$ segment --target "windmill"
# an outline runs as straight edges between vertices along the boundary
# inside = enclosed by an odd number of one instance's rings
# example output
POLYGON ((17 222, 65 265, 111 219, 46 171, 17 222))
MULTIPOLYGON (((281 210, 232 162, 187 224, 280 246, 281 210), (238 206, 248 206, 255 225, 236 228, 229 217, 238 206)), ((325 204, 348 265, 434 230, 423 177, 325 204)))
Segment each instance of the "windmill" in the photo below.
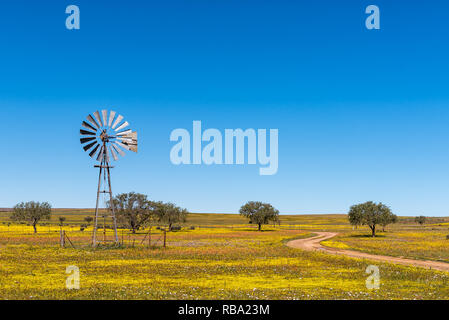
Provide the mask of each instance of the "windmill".
POLYGON ((99 168, 99 178, 98 185, 94 227, 92 241, 93 247, 97 246, 97 234, 99 214, 99 203, 101 194, 105 195, 109 194, 111 215, 113 222, 114 229, 115 243, 119 243, 117 228, 117 221, 114 207, 111 180, 110 169, 113 168, 110 164, 110 154, 115 161, 119 160, 119 156, 125 156, 125 151, 137 152, 137 133, 129 129, 129 124, 122 115, 118 115, 115 111, 102 110, 101 113, 97 111, 87 117, 86 121, 82 121, 82 127, 80 131, 81 136, 80 141, 85 152, 88 152, 89 156, 100 162, 100 164, 93 167, 99 168))

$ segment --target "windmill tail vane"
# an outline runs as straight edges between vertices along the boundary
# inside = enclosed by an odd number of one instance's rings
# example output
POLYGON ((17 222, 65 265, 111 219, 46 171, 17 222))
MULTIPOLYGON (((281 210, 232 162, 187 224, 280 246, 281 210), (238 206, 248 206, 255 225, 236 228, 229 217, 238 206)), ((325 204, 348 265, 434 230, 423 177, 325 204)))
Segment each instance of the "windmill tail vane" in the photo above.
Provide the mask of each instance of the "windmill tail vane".
MULTIPOLYGON (((99 202, 101 193, 110 197, 109 205, 114 226, 115 243, 119 244, 117 228, 117 222, 113 200, 112 186, 111 181, 110 169, 113 168, 110 164, 110 154, 115 161, 119 161, 119 156, 124 157, 127 150, 138 153, 138 134, 129 128, 130 124, 124 120, 123 116, 118 114, 114 111, 102 110, 101 113, 97 111, 87 116, 86 120, 82 122, 82 126, 80 130, 80 141, 84 151, 88 153, 90 157, 96 159, 101 164, 94 166, 100 170, 97 194, 97 200, 95 214, 95 221, 92 241, 93 247, 98 245, 97 233, 99 216, 99 202)), ((104 225, 104 234, 106 234, 106 225, 104 225)), ((106 243, 106 236, 104 240, 106 243)))

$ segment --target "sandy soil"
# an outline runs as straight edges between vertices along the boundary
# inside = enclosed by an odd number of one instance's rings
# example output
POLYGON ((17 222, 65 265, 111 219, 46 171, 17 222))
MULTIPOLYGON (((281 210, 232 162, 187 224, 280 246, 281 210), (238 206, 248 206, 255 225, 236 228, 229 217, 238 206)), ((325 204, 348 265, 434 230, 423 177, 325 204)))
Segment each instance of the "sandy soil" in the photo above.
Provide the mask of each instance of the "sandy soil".
POLYGON ((417 267, 422 267, 427 269, 431 269, 449 272, 449 263, 426 260, 418 260, 371 254, 348 250, 344 250, 335 248, 324 247, 319 243, 334 237, 339 234, 328 232, 315 232, 317 236, 305 239, 293 240, 287 243, 287 246, 294 248, 310 251, 319 251, 329 253, 331 254, 344 255, 349 257, 366 259, 404 265, 409 265, 417 267))

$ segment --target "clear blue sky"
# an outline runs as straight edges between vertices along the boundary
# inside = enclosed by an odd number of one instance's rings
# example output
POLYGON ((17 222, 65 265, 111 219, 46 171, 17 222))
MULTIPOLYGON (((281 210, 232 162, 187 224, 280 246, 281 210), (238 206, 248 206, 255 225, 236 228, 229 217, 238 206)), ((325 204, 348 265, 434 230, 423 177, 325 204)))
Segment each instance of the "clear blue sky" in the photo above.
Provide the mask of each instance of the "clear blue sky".
POLYGON ((3 139, 0 154, 0 207, 8 207, 24 200, 49 201, 56 207, 94 207, 97 178, 94 162, 81 149, 78 132, 81 122, 88 113, 104 108, 119 110, 140 134, 140 153, 127 155, 112 172, 115 193, 133 191, 145 193, 155 200, 172 201, 194 212, 235 212, 248 200, 269 201, 283 213, 344 213, 352 204, 369 200, 385 202, 399 215, 449 215, 449 25, 447 19, 448 1, 250 1, 246 0, 122 1, 42 1, 5 0, 0 3, 0 115, 3 139), (191 128, 193 120, 201 120, 205 128, 279 128, 279 170, 276 176, 259 176, 257 166, 175 166, 169 161, 170 133, 175 128, 191 128), (381 11, 381 31, 367 31, 364 26, 366 5, 377 4, 381 11), (70 31, 65 28, 65 7, 71 4, 79 5, 81 12, 81 31, 70 31))

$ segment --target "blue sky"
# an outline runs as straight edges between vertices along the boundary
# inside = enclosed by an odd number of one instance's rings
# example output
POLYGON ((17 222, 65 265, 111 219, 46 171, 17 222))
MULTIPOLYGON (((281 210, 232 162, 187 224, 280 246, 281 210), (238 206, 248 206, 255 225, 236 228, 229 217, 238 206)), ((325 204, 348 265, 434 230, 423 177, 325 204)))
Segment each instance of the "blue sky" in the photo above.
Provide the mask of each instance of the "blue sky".
POLYGON ((78 129, 86 115, 98 109, 114 109, 123 114, 140 136, 140 154, 129 154, 112 169, 114 193, 134 191, 148 194, 152 199, 174 202, 194 212, 235 212, 248 200, 269 201, 283 213, 345 213, 352 204, 369 200, 386 202, 398 215, 449 215, 449 27, 447 23, 448 1, 250 1, 246 0, 122 1, 34 1, 13 0, 0 3, 0 116, 4 141, 0 153, 0 207, 8 207, 24 200, 49 201, 56 207, 94 207, 97 175, 94 163, 80 148, 78 129), (201 120, 204 128, 251 128, 279 129, 279 172, 273 176, 259 176, 257 166, 174 166, 169 160, 171 131, 179 127, 191 130, 193 120, 201 120), (371 4, 379 5, 381 12, 381 30, 369 31, 365 28, 365 7, 371 4), (71 4, 79 5, 81 12, 81 30, 70 31, 65 28, 65 7, 71 4))

